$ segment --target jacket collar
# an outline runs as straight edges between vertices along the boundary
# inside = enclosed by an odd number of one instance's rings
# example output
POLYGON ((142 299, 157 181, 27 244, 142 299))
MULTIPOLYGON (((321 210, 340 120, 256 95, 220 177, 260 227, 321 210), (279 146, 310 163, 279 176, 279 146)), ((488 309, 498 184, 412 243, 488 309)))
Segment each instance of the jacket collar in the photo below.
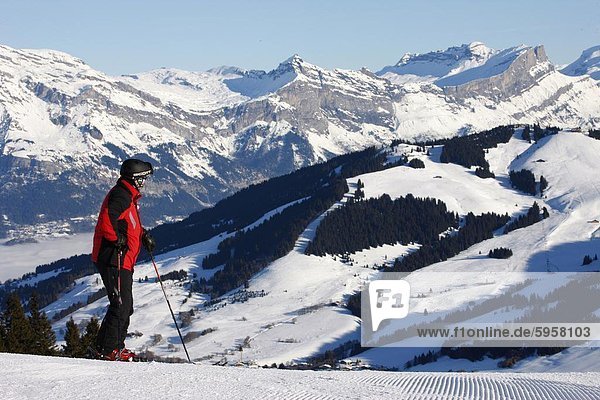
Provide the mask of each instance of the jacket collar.
POLYGON ((138 189, 125 179, 123 178, 119 178, 118 182, 116 182, 128 190, 132 195, 133 200, 136 201, 140 198, 142 197, 142 196, 138 189))

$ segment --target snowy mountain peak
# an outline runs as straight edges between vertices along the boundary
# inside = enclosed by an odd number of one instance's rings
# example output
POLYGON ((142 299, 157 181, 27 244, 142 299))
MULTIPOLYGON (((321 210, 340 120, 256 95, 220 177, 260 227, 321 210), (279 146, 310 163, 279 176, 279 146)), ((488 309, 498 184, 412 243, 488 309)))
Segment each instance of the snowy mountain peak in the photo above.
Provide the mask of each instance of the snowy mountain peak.
POLYGON ((69 54, 60 51, 44 49, 15 49, 4 45, 0 45, 0 56, 3 60, 3 64, 0 68, 2 70, 12 70, 21 74, 29 74, 53 76, 58 73, 69 72, 69 73, 98 74, 93 69, 80 59, 69 54))
POLYGON ((480 57, 486 57, 494 51, 481 42, 472 42, 472 43, 459 46, 450 47, 444 50, 439 50, 422 54, 416 53, 406 53, 395 66, 398 67, 405 65, 411 62, 427 61, 448 62, 458 61, 472 59, 480 57))
POLYGON ((125 75, 123 77, 160 84, 178 86, 201 90, 207 83, 207 78, 211 74, 208 72, 194 72, 182 70, 174 68, 162 68, 137 74, 125 75))
POLYGON ((582 52, 581 56, 576 60, 561 70, 560 72, 570 76, 575 76, 588 75, 597 80, 600 80, 600 46, 594 46, 582 52))
POLYGON ((443 88, 447 94, 457 98, 463 98, 477 96, 483 96, 494 99, 508 98, 521 93, 539 83, 542 78, 554 71, 554 67, 548 60, 543 46, 533 47, 522 45, 497 52, 483 64, 463 71, 459 73, 436 80, 435 84, 443 88))
POLYGON ((232 75, 238 75, 240 76, 242 75, 247 71, 243 69, 235 66, 231 66, 223 65, 207 70, 207 72, 212 74, 225 76, 232 75))
POLYGON ((288 72, 293 73, 297 75, 303 74, 307 69, 311 69, 317 67, 303 60, 298 54, 295 54, 290 57, 279 64, 277 68, 269 73, 270 75, 288 73, 288 72))
POLYGON ((493 50, 489 48, 482 42, 475 41, 468 44, 469 51, 473 54, 483 56, 493 51, 493 50))
POLYGON ((448 48, 444 50, 439 50, 422 54, 405 53, 402 57, 394 66, 386 66, 376 74, 382 76, 396 83, 403 83, 417 81, 431 81, 458 73, 466 69, 475 67, 481 65, 487 61, 494 52, 494 51, 480 42, 471 42, 473 43, 448 48))
POLYGON ((531 58, 530 63, 535 63, 548 61, 542 46, 534 48, 525 45, 521 45, 496 52, 490 57, 483 64, 464 70, 459 73, 450 75, 437 80, 436 83, 439 86, 457 86, 473 80, 487 78, 501 74, 509 68, 518 58, 527 53, 531 53, 531 58))
POLYGON ((295 53, 287 59, 280 64, 284 64, 297 65, 302 63, 305 61, 296 53, 295 53))

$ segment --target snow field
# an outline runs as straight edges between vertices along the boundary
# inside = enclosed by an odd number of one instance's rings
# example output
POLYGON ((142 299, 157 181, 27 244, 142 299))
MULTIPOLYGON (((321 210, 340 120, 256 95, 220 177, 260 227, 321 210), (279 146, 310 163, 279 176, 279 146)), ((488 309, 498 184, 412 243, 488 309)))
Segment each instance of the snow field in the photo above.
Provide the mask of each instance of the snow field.
POLYGON ((165 399, 296 399, 300 400, 327 399, 408 399, 430 400, 461 399, 494 400, 506 399, 517 400, 594 400, 600 398, 599 373, 546 374, 542 373, 404 373, 373 371, 298 371, 151 363, 124 363, 6 354, 0 354, 0 367, 4 372, 0 387, 4 397, 12 400, 27 399, 79 399, 120 398, 125 395, 130 399, 160 398, 165 399))

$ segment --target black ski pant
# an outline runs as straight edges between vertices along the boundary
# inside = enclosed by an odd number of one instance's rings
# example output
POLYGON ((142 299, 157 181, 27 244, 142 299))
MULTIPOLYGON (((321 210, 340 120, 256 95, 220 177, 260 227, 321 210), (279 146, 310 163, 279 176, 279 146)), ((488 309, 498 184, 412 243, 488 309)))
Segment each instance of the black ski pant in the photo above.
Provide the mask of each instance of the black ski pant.
POLYGON ((132 271, 121 269, 111 266, 97 265, 99 271, 104 285, 107 291, 109 302, 109 306, 98 333, 96 345, 99 352, 106 355, 111 353, 114 349, 122 349, 125 347, 124 343, 130 321, 130 317, 133 312, 132 281, 132 271), (120 281, 120 294, 119 291, 119 279, 120 281))

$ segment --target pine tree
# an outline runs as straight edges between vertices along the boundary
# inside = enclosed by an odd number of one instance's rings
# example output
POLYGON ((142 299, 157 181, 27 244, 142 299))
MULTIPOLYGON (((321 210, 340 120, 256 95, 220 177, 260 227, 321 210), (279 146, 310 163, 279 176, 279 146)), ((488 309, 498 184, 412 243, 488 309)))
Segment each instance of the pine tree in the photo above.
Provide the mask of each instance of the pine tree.
POLYGON ((31 353, 41 355, 52 355, 56 354, 56 337, 48 320, 45 313, 40 312, 37 294, 33 293, 29 302, 30 313, 29 322, 31 327, 32 333, 31 353))
POLYGON ((596 139, 600 139, 600 130, 590 130, 589 132, 589 136, 592 138, 596 139))
POLYGON ((82 350, 83 352, 87 352, 88 349, 96 349, 96 341, 98 333, 100 326, 98 319, 96 317, 92 317, 89 321, 86 326, 85 332, 81 338, 82 350))
POLYGON ((75 358, 76 357, 82 357, 83 355, 81 339, 80 333, 78 328, 71 316, 70 321, 67 321, 66 326, 66 332, 64 337, 65 341, 65 345, 63 345, 63 354, 66 356, 75 358))
POLYGON ((530 128, 528 124, 524 129, 522 135, 522 139, 527 141, 531 143, 531 141, 530 128))
POLYGON ((546 135, 544 131, 540 126, 539 124, 534 124, 533 128, 534 136, 533 134, 535 142, 537 142, 546 135))
POLYGON ((7 300, 7 306, 4 315, 4 324, 6 332, 4 343, 5 350, 10 353, 28 353, 30 350, 32 334, 29 322, 24 312, 19 296, 15 293, 11 293, 7 300))
POLYGON ((548 187, 548 183, 546 179, 545 179, 543 175, 540 178, 540 194, 543 195, 544 190, 548 187))
POLYGON ((542 213, 543 219, 545 219, 549 217, 549 213, 546 207, 543 207, 543 211, 542 213))
POLYGON ((0 352, 4 352, 5 350, 4 344, 5 334, 5 330, 4 328, 3 323, 0 319, 0 352))

